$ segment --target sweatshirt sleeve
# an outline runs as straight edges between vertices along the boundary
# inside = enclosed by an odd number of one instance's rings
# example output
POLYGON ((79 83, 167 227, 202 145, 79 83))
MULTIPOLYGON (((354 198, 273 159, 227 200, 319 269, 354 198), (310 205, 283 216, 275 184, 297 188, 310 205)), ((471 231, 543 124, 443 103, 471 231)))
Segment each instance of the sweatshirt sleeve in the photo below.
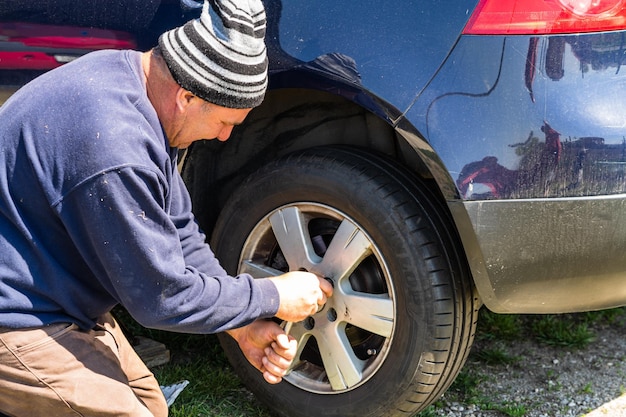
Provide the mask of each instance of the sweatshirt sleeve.
POLYGON ((124 167, 96 175, 72 190, 58 206, 59 213, 70 234, 99 283, 144 327, 191 333, 214 333, 241 326, 261 317, 271 317, 277 312, 279 303, 277 288, 268 279, 255 279, 245 273, 232 278, 222 268, 200 232, 191 212, 191 203, 179 175, 175 175, 171 188, 156 172, 143 168, 124 167))

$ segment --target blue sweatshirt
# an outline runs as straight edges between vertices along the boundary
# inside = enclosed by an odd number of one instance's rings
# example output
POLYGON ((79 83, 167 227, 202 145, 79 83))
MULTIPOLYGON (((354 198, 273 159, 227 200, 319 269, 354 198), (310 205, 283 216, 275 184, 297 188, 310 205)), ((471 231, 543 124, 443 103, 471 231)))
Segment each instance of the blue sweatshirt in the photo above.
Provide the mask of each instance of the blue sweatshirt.
POLYGON ((140 323, 147 327, 194 333, 212 333, 247 324, 257 318, 274 316, 280 304, 276 287, 267 280, 256 280, 245 274, 235 277, 228 276, 212 253, 192 214, 190 197, 176 168, 177 149, 170 148, 154 109, 147 97, 139 51, 103 51, 90 54, 41 76, 19 90, 0 109, 0 327, 23 328, 62 322, 73 322, 85 329, 93 327, 95 319, 119 303, 140 323))

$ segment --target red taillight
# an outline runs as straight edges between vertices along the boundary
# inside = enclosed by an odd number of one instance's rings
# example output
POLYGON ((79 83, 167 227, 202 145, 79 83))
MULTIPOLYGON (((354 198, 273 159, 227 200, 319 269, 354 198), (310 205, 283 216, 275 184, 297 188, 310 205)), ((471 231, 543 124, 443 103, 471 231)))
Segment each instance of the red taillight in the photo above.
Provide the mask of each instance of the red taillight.
POLYGON ((589 32, 626 29, 626 13, 625 0, 481 0, 463 32, 467 34, 547 34, 589 32))

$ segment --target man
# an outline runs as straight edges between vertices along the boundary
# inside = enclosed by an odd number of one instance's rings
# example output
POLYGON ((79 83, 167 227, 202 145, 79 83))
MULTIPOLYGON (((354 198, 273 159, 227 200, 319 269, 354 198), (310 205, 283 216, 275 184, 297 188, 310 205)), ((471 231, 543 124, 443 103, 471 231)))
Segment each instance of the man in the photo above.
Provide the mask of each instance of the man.
POLYGON ((307 272, 291 272, 281 276, 256 280, 245 274, 232 278, 220 267, 193 218, 189 196, 176 169, 176 151, 202 138, 227 139, 230 133, 263 98, 267 82, 267 61, 264 42, 265 16, 260 0, 216 0, 216 4, 205 4, 200 18, 161 36, 158 49, 143 54, 135 51, 98 51, 45 74, 22 88, 0 108, 0 412, 13 416, 166 416, 168 411, 156 380, 132 349, 108 311, 119 303, 140 323, 147 327, 194 333, 228 332, 269 383, 279 383, 296 352, 295 339, 289 338, 275 322, 263 319, 274 316, 287 321, 299 321, 316 312, 332 293, 331 285, 307 272))

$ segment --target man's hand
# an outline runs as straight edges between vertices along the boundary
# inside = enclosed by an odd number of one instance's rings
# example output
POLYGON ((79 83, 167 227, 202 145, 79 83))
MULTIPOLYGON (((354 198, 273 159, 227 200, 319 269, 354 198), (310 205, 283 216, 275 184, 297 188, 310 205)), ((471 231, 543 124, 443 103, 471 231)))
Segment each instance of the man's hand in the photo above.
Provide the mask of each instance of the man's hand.
POLYGON ((296 340, 292 337, 288 336, 278 324, 272 321, 264 320, 258 320, 248 325, 237 329, 228 330, 227 333, 236 340, 244 355, 252 365, 263 373, 264 378, 268 383, 273 384, 281 382, 282 378, 286 373, 294 358, 297 350, 297 345, 296 340))
POLYGON ((303 320, 309 316, 314 315, 326 302, 329 297, 332 296, 333 288, 329 282, 312 273, 299 271, 292 271, 279 276, 268 278, 273 281, 277 288, 280 296, 280 305, 276 317, 289 322, 298 322, 303 320))
MULTIPOLYGON (((236 340, 243 354, 252 365, 263 373, 264 379, 271 384, 279 383, 289 368, 297 351, 297 341, 292 337, 287 335, 281 327, 273 321, 263 320, 258 320, 248 325, 237 329, 228 330, 227 333, 236 340)), ((317 312, 320 307, 324 305, 333 292, 333 287, 328 281, 308 272, 293 271, 279 276, 270 278, 277 288, 280 298, 280 303, 276 317, 289 322, 298 322, 317 312)))

